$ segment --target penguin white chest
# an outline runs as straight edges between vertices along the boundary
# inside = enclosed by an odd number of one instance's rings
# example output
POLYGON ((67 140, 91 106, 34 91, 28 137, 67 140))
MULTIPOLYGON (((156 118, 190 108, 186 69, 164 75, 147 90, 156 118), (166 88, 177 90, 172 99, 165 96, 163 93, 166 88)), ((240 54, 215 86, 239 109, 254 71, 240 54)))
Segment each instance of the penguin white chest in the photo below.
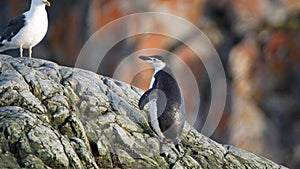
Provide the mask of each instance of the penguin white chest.
MULTIPOLYGON (((160 138, 164 138, 164 136, 160 128, 158 120, 157 105, 156 101, 158 100, 154 99, 149 102, 149 106, 150 120, 151 124, 153 128, 160 138)), ((149 89, 152 88, 155 81, 155 77, 153 76, 150 83, 149 89)), ((154 75, 156 73, 155 71, 154 75)))
POLYGON ((153 100, 149 102, 149 106, 150 120, 151 124, 153 128, 160 138, 164 138, 164 136, 160 128, 158 120, 157 105, 156 100, 153 100))

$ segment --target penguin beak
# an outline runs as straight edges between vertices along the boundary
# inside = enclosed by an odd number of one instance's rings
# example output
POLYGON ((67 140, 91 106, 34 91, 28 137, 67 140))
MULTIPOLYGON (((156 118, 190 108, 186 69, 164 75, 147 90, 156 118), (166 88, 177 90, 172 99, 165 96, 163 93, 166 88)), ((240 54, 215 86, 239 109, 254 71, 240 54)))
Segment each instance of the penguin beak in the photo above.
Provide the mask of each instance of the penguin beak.
POLYGON ((51 6, 51 3, 47 0, 43 2, 45 3, 44 4, 47 6, 51 6))
POLYGON ((146 56, 139 56, 140 59, 146 61, 151 61, 151 58, 146 56))

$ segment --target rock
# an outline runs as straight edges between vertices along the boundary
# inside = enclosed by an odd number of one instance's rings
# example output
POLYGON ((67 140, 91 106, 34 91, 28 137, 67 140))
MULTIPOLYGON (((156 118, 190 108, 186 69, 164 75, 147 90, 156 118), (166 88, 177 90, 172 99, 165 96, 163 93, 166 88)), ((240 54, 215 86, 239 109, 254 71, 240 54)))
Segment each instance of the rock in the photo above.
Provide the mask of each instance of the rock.
POLYGON ((138 110, 137 102, 143 91, 124 83, 84 70, 59 66, 54 63, 40 59, 14 58, 0 54, 0 146, 0 168, 7 168, 221 168, 285 168, 267 159, 236 148, 219 144, 201 134, 186 123, 180 144, 185 153, 181 158, 171 149, 171 145, 162 145, 168 151, 169 155, 165 157, 160 156, 159 142, 152 131, 147 120, 147 112, 138 110))

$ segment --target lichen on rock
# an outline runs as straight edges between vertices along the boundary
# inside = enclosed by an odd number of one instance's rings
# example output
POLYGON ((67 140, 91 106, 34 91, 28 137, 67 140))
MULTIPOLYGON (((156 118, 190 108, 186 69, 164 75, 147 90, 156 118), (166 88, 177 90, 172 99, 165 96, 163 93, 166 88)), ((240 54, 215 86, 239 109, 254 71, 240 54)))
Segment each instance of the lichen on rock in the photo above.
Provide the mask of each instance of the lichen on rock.
POLYGON ((186 123, 180 145, 185 153, 181 158, 171 149, 171 145, 163 145, 162 147, 170 153, 165 157, 160 155, 160 144, 148 123, 147 112, 138 110, 137 102, 143 91, 124 83, 84 70, 60 66, 52 62, 39 59, 14 58, 0 54, 0 164, 0 168, 221 168, 285 168, 268 160, 230 146, 223 146, 202 135, 186 123))

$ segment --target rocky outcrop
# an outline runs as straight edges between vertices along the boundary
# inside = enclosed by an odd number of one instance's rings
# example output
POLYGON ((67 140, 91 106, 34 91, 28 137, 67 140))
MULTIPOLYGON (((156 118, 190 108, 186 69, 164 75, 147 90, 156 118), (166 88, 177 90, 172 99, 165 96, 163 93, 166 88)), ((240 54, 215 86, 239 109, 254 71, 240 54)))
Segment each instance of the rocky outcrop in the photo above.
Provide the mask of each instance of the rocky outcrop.
POLYGON ((222 169, 227 168, 286 168, 271 161, 234 147, 220 144, 202 135, 186 123, 180 144, 185 153, 182 157, 173 152, 172 145, 163 145, 162 148, 169 153, 164 157, 160 155, 160 145, 158 140, 148 124, 146 111, 139 111, 137 104, 138 100, 143 91, 127 84, 84 70, 59 66, 54 63, 40 59, 14 58, 4 55, 0 55, 0 146, 0 168, 218 168, 222 169))

